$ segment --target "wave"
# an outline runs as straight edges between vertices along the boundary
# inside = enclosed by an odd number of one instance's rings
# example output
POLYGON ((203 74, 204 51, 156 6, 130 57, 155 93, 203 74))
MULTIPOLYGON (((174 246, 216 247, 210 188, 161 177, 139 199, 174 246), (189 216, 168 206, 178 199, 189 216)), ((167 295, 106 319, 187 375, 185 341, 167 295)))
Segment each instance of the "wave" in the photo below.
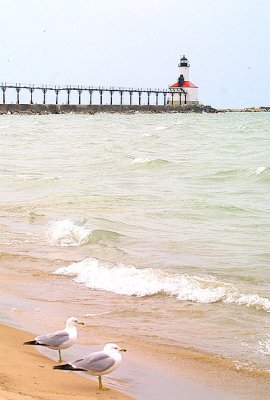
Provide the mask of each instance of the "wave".
POLYGON ((160 131, 165 130, 169 128, 169 126, 159 126, 154 128, 153 127, 153 131, 160 131))
POLYGON ((169 161, 161 159, 140 158, 138 156, 138 158, 134 158, 132 162, 131 161, 131 165, 138 165, 150 167, 157 167, 168 164, 169 162, 169 161))
POLYGON ((210 178, 220 180, 224 180, 238 178, 245 178, 245 177, 254 175, 265 179, 270 177, 270 167, 268 166, 259 166, 252 172, 247 171, 249 170, 241 169, 225 169, 217 172, 211 175, 210 174, 210 178))
POLYGON ((252 172, 248 175, 252 176, 258 180, 262 182, 264 182, 268 183, 270 180, 270 166, 259 166, 252 172))
POLYGON ((44 185, 49 185, 53 183, 56 183, 60 178, 56 176, 43 176, 45 177, 23 174, 16 174, 14 175, 11 171, 7 171, 3 173, 3 171, 0 171, 0 180, 4 182, 7 182, 13 184, 17 184, 22 185, 28 187, 40 186, 44 185))
POLYGON ((46 234, 46 238, 50 246, 55 246, 67 247, 70 246, 79 246, 87 243, 91 235, 91 230, 75 224, 71 219, 56 221, 50 221, 46 234))
POLYGON ((254 171, 250 174, 253 175, 269 175, 270 169, 270 167, 268 166, 261 166, 259 167, 254 171))
POLYGON ((125 235, 123 235, 113 231, 103 230, 99 229, 97 230, 93 230, 91 236, 89 243, 97 243, 106 239, 114 241, 114 242, 117 241, 125 235))
POLYGON ((246 175, 246 171, 242 169, 224 169, 213 174, 211 177, 215 179, 224 180, 228 179, 241 177, 246 175))
POLYGON ((48 224, 48 228, 46 234, 46 239, 49 245, 54 246, 66 247, 75 246, 79 246, 94 243, 98 243, 102 241, 107 240, 115 242, 124 235, 116 233, 118 232, 103 230, 91 230, 85 227, 78 223, 76 223, 70 219, 55 221, 50 221, 48 224))
POLYGON ((190 301, 200 303, 209 303, 222 302, 226 304, 232 304, 243 305, 270 312, 270 299, 258 296, 258 294, 246 293, 239 291, 235 285, 217 280, 210 276, 205 277, 201 277, 193 275, 163 272, 161 269, 154 269, 150 268, 142 269, 121 264, 116 265, 112 265, 105 263, 93 258, 88 258, 80 262, 74 263, 66 267, 60 267, 53 273, 57 275, 73 276, 75 282, 83 284, 91 289, 102 290, 122 295, 142 297, 163 294, 175 297, 181 301, 190 301))
POLYGON ((39 214, 33 211, 28 211, 28 215, 29 219, 36 219, 41 217, 45 217, 45 214, 39 214))
POLYGON ((107 312, 93 313, 87 313, 82 316, 83 317, 92 317, 90 318, 97 316, 108 315, 112 313, 112 311, 105 311, 107 312))

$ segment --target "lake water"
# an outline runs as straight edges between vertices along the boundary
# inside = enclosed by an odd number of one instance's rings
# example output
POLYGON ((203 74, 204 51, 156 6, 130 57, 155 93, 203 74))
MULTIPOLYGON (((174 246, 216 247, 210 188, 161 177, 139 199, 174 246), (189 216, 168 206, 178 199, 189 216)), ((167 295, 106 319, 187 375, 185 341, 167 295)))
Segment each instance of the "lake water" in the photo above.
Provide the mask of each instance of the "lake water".
POLYGON ((106 334, 136 338, 153 343, 191 348, 201 352, 230 357, 236 366, 268 370, 270 365, 270 252, 269 248, 270 228, 270 150, 270 113, 176 114, 158 114, 152 115, 135 113, 131 115, 116 114, 27 116, 17 115, 5 115, 0 117, 0 199, 1 211, 0 222, 1 266, 11 259, 13 272, 26 285, 22 295, 25 309, 41 313, 44 318, 52 317, 54 308, 65 309, 101 327, 106 334), (40 311, 40 302, 48 305, 40 311))

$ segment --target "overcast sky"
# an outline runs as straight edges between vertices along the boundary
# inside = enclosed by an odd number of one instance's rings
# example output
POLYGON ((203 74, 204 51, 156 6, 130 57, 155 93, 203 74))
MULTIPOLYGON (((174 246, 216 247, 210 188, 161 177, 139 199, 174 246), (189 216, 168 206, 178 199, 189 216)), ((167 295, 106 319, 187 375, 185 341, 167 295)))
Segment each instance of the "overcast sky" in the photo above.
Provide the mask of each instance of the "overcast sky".
POLYGON ((0 0, 1 23, 0 28, 1 47, 0 82, 21 83, 100 85, 150 88, 166 88, 178 78, 178 64, 180 55, 185 54, 190 62, 190 80, 199 86, 199 98, 202 103, 218 107, 237 107, 270 105, 270 0, 0 0))

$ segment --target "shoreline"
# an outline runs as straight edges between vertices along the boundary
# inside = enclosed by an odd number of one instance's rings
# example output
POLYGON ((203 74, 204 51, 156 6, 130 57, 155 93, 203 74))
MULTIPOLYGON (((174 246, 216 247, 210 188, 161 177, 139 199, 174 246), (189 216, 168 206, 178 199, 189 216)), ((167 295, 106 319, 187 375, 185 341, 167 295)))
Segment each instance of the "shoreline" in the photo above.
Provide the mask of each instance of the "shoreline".
MULTIPOLYGON (((103 327, 94 322, 88 324, 79 331, 79 342, 70 349, 65 350, 64 355, 67 362, 100 348, 100 343, 114 341, 126 347, 128 351, 119 369, 105 379, 104 384, 108 387, 116 387, 121 394, 117 394, 114 399, 121 400, 133 398, 141 400, 147 398, 151 400, 155 398, 164 400, 168 398, 177 400, 179 396, 194 400, 217 400, 258 400, 267 400, 269 393, 270 371, 261 371, 238 367, 234 364, 233 360, 193 349, 170 345, 163 345, 157 342, 139 339, 136 335, 128 336, 117 333, 111 334, 103 331, 103 327), (154 393, 160 393, 157 398, 154 393), (154 397, 150 397, 153 391, 154 397)), ((32 294, 28 300, 18 288, 18 280, 20 280, 20 288, 29 286, 30 282, 38 284, 39 278, 34 274, 30 280, 21 275, 19 279, 16 273, 2 272, 2 297, 6 299, 8 306, 1 307, 1 320, 5 325, 0 325, 1 342, 0 379, 0 385, 5 395, 10 391, 15 393, 8 397, 3 397, 0 390, 0 400, 28 400, 27 396, 32 395, 31 399, 40 399, 40 397, 33 397, 39 384, 44 392, 42 399, 62 399, 52 394, 63 394, 62 389, 67 381, 69 386, 72 377, 73 386, 68 388, 68 394, 72 391, 75 400, 85 400, 85 393, 88 399, 94 399, 97 392, 100 399, 111 399, 111 397, 100 397, 95 378, 90 379, 60 371, 56 376, 52 366, 56 364, 57 352, 41 348, 22 346, 24 341, 33 339, 37 335, 57 329, 62 324, 69 309, 67 305, 53 302, 54 313, 48 310, 44 313, 48 306, 48 302, 37 302, 40 309, 32 310, 33 304, 29 306, 28 302, 34 300, 32 294), (22 372, 27 364, 27 376, 19 380, 20 387, 16 384, 18 367, 22 372), (53 390, 47 393, 43 383, 54 379, 58 382, 49 386, 53 390), (25 397, 16 397, 20 391, 25 397), (5 359, 9 359, 8 366, 5 365, 5 359), (12 365, 17 365, 15 370, 12 365)), ((103 395, 114 394, 113 389, 103 395)))
POLYGON ((97 381, 86 379, 76 374, 72 373, 72 380, 70 374, 60 374, 53 370, 52 366, 56 363, 44 356, 35 349, 27 346, 23 346, 22 343, 29 338, 29 333, 6 325, 0 324, 0 332, 1 336, 0 349, 0 400, 28 400, 39 399, 50 400, 54 399, 59 400, 72 396, 73 400, 93 400, 97 398, 102 399, 131 400, 132 398, 113 389, 103 392, 99 391, 97 381))
MULTIPOLYGON (((113 388, 112 382, 107 383, 105 378, 104 384, 111 390, 102 392, 98 390, 97 379, 78 373, 53 370, 53 366, 58 363, 51 358, 57 358, 57 353, 51 350, 27 346, 23 346, 23 342, 36 336, 23 330, 0 323, 0 332, 2 340, 0 344, 0 400, 61 400, 71 395, 74 400, 93 400, 98 398, 102 400, 127 400, 147 398, 151 400, 156 397, 151 397, 152 388, 156 386, 161 394, 160 399, 177 399, 178 396, 194 400, 242 400, 267 400, 269 395, 269 371, 254 372, 243 369, 236 369, 232 364, 231 360, 197 352, 192 349, 178 349, 172 345, 165 349, 155 344, 138 342, 135 337, 129 341, 129 346, 133 348, 130 365, 126 365, 125 378, 113 377, 117 381, 121 378, 125 387, 132 386, 129 375, 136 374, 145 375, 148 389, 144 397, 141 392, 131 396, 113 388), (178 387, 171 388, 177 380, 178 387), (138 352, 133 352, 138 344, 138 352), (143 359, 144 352, 148 358, 143 359), (159 381, 162 376, 163 382, 159 381)), ((75 345, 73 349, 81 355, 87 346, 75 345)), ((71 360, 71 350, 65 350, 65 357, 71 360)), ((120 367, 125 370, 125 360, 120 367)))

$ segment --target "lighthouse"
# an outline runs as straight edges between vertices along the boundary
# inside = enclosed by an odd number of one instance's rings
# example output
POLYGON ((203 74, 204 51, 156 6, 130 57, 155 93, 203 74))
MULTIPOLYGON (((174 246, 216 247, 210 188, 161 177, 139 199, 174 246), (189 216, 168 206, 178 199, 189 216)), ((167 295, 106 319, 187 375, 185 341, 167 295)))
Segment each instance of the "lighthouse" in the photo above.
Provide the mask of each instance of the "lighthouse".
POLYGON ((199 103, 198 96, 198 87, 189 80, 189 72, 190 64, 188 60, 184 54, 180 59, 180 61, 178 65, 179 69, 178 74, 178 80, 173 84, 169 85, 169 90, 171 91, 172 95, 167 104, 176 105, 184 105, 197 104, 199 103))

